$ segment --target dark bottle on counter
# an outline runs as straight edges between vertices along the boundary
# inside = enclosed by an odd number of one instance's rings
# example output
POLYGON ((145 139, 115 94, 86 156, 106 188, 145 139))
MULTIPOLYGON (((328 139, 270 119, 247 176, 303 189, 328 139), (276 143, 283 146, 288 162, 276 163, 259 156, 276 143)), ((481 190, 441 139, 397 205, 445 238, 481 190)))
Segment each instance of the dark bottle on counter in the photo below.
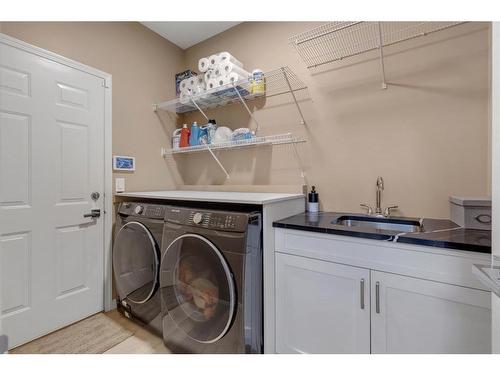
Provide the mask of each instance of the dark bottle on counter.
POLYGON ((316 191, 314 186, 313 185, 310 193, 309 191, 308 198, 308 212, 313 213, 317 213, 319 210, 319 195, 316 191))

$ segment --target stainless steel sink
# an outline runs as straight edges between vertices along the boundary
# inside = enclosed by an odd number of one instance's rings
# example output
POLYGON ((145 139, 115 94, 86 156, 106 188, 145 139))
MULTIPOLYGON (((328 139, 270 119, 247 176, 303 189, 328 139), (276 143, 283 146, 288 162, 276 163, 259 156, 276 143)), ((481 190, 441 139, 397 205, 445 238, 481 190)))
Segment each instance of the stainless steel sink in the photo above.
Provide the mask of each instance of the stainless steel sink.
POLYGON ((394 218, 378 217, 364 216, 344 215, 333 221, 332 224, 341 225, 348 227, 368 228, 381 230, 385 230, 402 233, 419 232, 423 232, 423 226, 419 220, 403 218, 394 218))

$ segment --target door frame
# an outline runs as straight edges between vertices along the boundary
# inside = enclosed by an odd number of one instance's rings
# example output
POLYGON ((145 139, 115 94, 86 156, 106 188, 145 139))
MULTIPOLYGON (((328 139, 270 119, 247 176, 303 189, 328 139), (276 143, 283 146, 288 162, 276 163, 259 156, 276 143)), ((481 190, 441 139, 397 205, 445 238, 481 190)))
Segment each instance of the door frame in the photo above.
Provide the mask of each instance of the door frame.
POLYGON ((103 207, 103 228, 104 232, 103 255, 103 281, 104 295, 103 305, 105 312, 114 308, 116 304, 112 298, 112 227, 113 201, 112 178, 112 75, 89 66, 67 58, 55 53, 35 46, 4 34, 0 32, 0 43, 19 49, 80 71, 84 72, 102 79, 102 83, 105 90, 104 95, 104 178, 103 207))
MULTIPOLYGON (((491 22, 491 64, 490 68, 491 82, 490 114, 491 118, 491 157, 492 163, 490 167, 491 171, 492 218, 492 243, 491 266, 499 266, 500 250, 499 244, 500 240, 500 173, 498 172, 500 165, 500 104, 498 104, 500 99, 500 22, 491 22)), ((491 292, 492 312, 492 352, 496 354, 500 353, 500 297, 491 292)))

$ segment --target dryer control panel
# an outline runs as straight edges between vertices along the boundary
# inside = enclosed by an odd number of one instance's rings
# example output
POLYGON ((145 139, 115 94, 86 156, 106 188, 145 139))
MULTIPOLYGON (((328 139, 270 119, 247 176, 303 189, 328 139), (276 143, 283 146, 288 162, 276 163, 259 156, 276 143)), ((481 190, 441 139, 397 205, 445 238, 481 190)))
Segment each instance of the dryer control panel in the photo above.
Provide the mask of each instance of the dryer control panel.
POLYGON ((225 211, 201 210, 189 208, 175 207, 170 206, 167 209, 165 220, 169 222, 203 228, 217 230, 241 232, 246 230, 249 218, 252 214, 225 211))
POLYGON ((166 208, 166 206, 139 202, 125 202, 121 203, 118 211, 120 214, 132 216, 137 216, 155 219, 164 219, 166 208))

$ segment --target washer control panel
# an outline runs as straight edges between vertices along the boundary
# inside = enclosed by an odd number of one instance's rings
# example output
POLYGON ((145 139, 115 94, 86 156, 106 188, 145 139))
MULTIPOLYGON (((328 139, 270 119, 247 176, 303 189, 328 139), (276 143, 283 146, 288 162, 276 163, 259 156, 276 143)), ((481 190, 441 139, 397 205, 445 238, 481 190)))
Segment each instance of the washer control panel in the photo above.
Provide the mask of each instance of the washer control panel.
POLYGON ((122 202, 119 208, 119 214, 138 216, 155 219, 163 219, 165 215, 166 206, 153 204, 134 202, 122 202))

